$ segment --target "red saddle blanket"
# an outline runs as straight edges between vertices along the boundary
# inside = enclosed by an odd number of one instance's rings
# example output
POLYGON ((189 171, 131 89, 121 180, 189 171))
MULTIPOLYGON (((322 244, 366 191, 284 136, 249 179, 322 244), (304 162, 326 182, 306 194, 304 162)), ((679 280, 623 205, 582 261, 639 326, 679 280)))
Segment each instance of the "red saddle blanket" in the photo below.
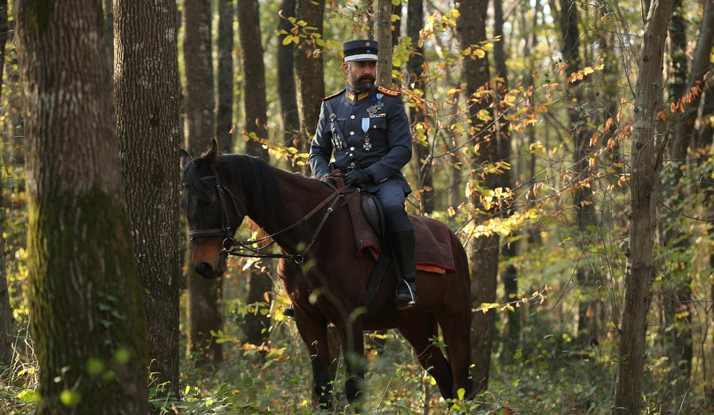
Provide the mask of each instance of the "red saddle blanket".
MULTIPOLYGON (((448 271, 455 272, 451 232, 445 225, 437 221, 423 216, 409 215, 409 219, 415 230, 416 247, 415 256, 417 270, 443 274, 448 271)), ((357 257, 361 257, 367 248, 375 260, 382 249, 377 236, 362 213, 360 198, 363 196, 359 193, 348 197, 348 205, 354 231, 357 257)))

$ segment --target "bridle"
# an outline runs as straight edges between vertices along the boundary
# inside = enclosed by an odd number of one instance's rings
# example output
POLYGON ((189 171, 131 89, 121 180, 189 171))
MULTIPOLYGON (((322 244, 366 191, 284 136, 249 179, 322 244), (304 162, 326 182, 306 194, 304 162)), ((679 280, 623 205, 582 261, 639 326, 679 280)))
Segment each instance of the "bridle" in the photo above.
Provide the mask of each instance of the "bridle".
POLYGON ((196 230, 189 231, 189 237, 191 241, 198 238, 213 237, 224 237, 222 244, 222 250, 231 249, 235 243, 233 237, 236 232, 231 230, 228 210, 226 204, 226 193, 230 196, 233 207, 239 218, 238 227, 243 221, 245 216, 241 211, 237 203, 241 201, 237 196, 222 184, 219 176, 214 166, 213 169, 213 175, 202 177, 200 181, 208 181, 215 180, 216 184, 216 191, 218 196, 221 221, 221 228, 217 228, 196 230))
MULTIPOLYGON (((230 229, 229 214, 226 201, 226 193, 230 196, 233 207, 239 218, 238 227, 242 223, 246 215, 238 208, 238 203, 245 205, 237 196, 221 183, 220 177, 213 166, 213 175, 202 177, 200 181, 208 181, 215 180, 219 203, 219 208, 221 220, 221 228, 190 230, 189 235, 191 241, 198 238, 213 237, 224 237, 221 247, 221 252, 235 256, 261 258, 282 258, 289 259, 298 264, 303 264, 306 255, 316 240, 326 221, 333 211, 340 198, 344 195, 358 193, 361 189, 347 186, 337 189, 301 219, 289 226, 268 236, 255 240, 238 241, 234 239, 235 230, 230 229), (272 254, 261 252, 276 243, 273 237, 288 231, 304 223, 330 202, 332 201, 311 239, 300 254, 272 254), (271 243, 255 248, 251 246, 272 239, 271 243), (241 251, 250 251, 246 253, 241 251)), ((346 204, 346 199, 342 204, 346 204)))

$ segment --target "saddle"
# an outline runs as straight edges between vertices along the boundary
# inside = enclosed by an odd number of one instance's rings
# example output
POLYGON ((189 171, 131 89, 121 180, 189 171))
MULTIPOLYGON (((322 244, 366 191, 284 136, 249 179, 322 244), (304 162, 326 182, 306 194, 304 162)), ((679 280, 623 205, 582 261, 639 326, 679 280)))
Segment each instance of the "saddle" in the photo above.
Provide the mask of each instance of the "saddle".
MULTIPOLYGON (((409 215, 409 219, 415 230, 416 247, 415 256, 417 270, 440 274, 448 272, 455 272, 454 259, 452 253, 452 246, 451 231, 444 225, 437 221, 426 217, 415 215, 409 215)), ((361 257, 366 252, 376 260, 383 251, 385 244, 385 221, 381 206, 377 198, 363 191, 358 191, 345 196, 352 223, 354 233, 357 257, 361 257)), ((331 186, 339 188, 344 186, 344 179, 336 174, 331 174, 329 178, 331 186)))

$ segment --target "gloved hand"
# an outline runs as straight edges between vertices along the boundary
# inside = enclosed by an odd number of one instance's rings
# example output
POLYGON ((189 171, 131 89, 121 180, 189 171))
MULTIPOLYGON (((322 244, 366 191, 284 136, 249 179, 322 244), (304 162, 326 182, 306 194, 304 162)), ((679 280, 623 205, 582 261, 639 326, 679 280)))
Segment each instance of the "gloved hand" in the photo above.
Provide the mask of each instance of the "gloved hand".
POLYGON ((347 185, 359 185, 366 184, 371 182, 371 177, 367 171, 363 170, 350 170, 345 176, 347 185))

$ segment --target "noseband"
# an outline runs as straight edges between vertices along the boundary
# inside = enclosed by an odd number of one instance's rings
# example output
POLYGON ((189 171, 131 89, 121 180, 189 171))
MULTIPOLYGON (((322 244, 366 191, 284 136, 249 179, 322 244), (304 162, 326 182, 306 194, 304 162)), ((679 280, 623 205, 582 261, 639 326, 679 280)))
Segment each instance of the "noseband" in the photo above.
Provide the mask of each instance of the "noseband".
POLYGON ((213 237, 224 237, 222 244, 223 250, 228 250, 232 248, 234 244, 233 236, 236 230, 231 230, 228 211, 226 203, 226 193, 230 196, 233 207, 239 218, 238 224, 242 223, 245 216, 238 207, 239 198, 221 183, 220 178, 214 166, 212 176, 201 177, 201 181, 208 181, 215 180, 216 184, 216 190, 218 195, 221 220, 221 228, 194 230, 189 231, 189 237, 191 241, 198 238, 213 237))

